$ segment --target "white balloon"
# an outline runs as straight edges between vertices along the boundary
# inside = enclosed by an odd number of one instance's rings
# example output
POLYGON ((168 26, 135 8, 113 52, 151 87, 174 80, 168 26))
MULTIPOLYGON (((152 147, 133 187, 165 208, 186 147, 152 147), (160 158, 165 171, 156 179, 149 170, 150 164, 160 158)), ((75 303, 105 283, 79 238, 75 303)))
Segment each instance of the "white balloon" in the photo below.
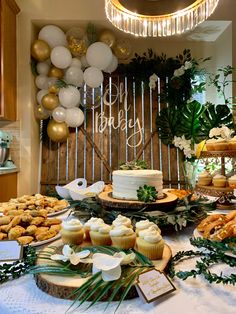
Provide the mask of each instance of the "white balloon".
POLYGON ((84 80, 83 75, 83 71, 78 67, 74 66, 67 68, 65 75, 65 81, 69 84, 73 84, 73 85, 81 87, 83 83, 84 80))
POLYGON ((76 87, 72 86, 70 86, 66 87, 60 88, 58 96, 60 101, 61 105, 67 108, 71 108, 74 107, 79 104, 80 100, 80 93, 78 89, 76 87))
POLYGON ((48 77, 44 75, 40 74, 41 75, 36 76, 35 81, 35 85, 36 83, 37 88, 42 89, 47 89, 48 85, 48 77))
POLYGON ((36 67, 38 74, 47 75, 49 71, 50 67, 48 64, 49 63, 43 62, 39 62, 36 67))
POLYGON ((84 69, 88 67, 89 67, 89 65, 87 61, 86 56, 82 56, 80 59, 83 70, 84 69))
POLYGON ((57 122, 60 123, 65 121, 66 117, 66 109, 61 106, 59 106, 53 110, 52 115, 53 119, 57 122))
POLYGON ((46 96, 44 95, 48 94, 48 90, 47 89, 43 89, 39 91, 38 91, 36 96, 37 102, 40 106, 41 104, 41 103, 43 96, 46 96))
POLYGON ((104 69, 104 72, 108 73, 112 73, 113 72, 117 69, 118 65, 118 59, 113 53, 112 60, 112 61, 106 69, 104 69))
POLYGON ((76 58, 72 58, 72 60, 70 66, 70 67, 74 66, 72 67, 77 67, 81 68, 82 65, 80 60, 76 58))
POLYGON ((108 67, 112 60, 112 52, 109 46, 106 44, 102 42, 96 42, 94 43, 88 47, 86 54, 86 59, 90 66, 95 67, 101 70, 103 70, 108 67))
POLYGON ((67 46, 66 36, 62 30, 58 27, 54 25, 46 25, 41 29, 39 33, 38 38, 43 40, 47 42, 51 48, 53 48, 57 46, 67 46))
POLYGON ((84 121, 84 115, 82 110, 76 107, 75 108, 71 108, 66 110, 66 117, 65 121, 69 127, 79 127, 84 121))
POLYGON ((55 85, 58 79, 59 78, 53 77, 49 77, 48 80, 48 88, 49 88, 54 85, 55 85))
POLYGON ((64 69, 70 66, 72 60, 72 56, 69 50, 66 48, 62 46, 58 46, 52 49, 50 57, 51 57, 51 61, 53 64, 55 66, 61 69, 64 69))
POLYGON ((104 79, 102 71, 94 67, 88 67, 84 72, 84 80, 87 85, 93 88, 99 87, 102 83, 104 79))

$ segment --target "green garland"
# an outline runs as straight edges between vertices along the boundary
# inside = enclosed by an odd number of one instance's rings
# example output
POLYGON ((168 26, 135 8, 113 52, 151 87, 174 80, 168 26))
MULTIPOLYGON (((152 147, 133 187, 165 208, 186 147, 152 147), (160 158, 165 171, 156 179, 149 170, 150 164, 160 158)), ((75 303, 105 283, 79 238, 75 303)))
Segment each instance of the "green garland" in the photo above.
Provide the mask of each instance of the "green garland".
POLYGON ((211 241, 207 239, 197 238, 195 239, 191 238, 190 241, 191 244, 199 248, 204 248, 208 251, 181 251, 176 254, 171 260, 168 266, 168 272, 171 278, 176 276, 181 279, 185 280, 190 277, 196 278, 197 276, 201 275, 210 283, 218 283, 229 284, 236 285, 236 274, 232 274, 228 276, 224 276, 223 274, 218 275, 210 271, 209 268, 211 266, 218 263, 224 263, 232 267, 236 267, 236 258, 225 254, 227 250, 231 252, 231 253, 236 254, 236 238, 229 238, 221 242, 217 242, 211 241), (180 262, 187 258, 197 257, 196 256, 202 257, 196 262, 195 269, 188 271, 175 271, 175 265, 180 262))
POLYGON ((37 257, 35 248, 30 246, 28 246, 24 248, 23 257, 23 259, 12 263, 5 263, 2 265, 0 265, 0 284, 12 279, 16 279, 25 274, 29 271, 31 267, 35 265, 36 259, 37 257))

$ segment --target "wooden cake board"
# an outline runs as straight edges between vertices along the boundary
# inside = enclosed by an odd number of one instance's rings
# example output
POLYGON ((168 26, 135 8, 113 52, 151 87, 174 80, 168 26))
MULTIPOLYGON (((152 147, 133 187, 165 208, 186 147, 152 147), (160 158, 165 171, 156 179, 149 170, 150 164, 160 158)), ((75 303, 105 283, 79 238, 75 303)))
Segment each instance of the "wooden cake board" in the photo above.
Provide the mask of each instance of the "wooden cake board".
MULTIPOLYGON (((37 274, 35 277, 36 285, 43 291, 47 293, 52 296, 64 299, 74 299, 71 295, 76 288, 78 288, 91 277, 82 278, 78 275, 72 276, 61 275, 37 274)), ((156 269, 162 271, 165 269, 168 263, 172 256, 171 248, 166 244, 165 245, 162 259, 153 261, 156 269)), ((58 265, 57 261, 53 261, 48 259, 46 260, 39 257, 36 263, 38 265, 58 265)), ((55 246, 62 247, 63 245, 62 241, 60 240, 55 242, 51 246, 55 248, 55 246)), ((138 296, 135 289, 130 289, 133 290, 129 298, 133 298, 138 296)), ((46 247, 40 252, 50 252, 50 245, 46 247)), ((80 246, 91 246, 91 242, 85 242, 80 246)))
POLYGON ((112 192, 111 190, 109 191, 105 191, 100 193, 97 197, 98 202, 104 207, 120 209, 128 210, 126 209, 133 210, 139 210, 144 208, 145 206, 149 210, 154 210, 158 209, 162 211, 168 209, 168 208, 172 209, 177 203, 178 199, 176 195, 169 193, 168 192, 164 193, 164 198, 156 200, 156 202, 146 203, 138 201, 132 200, 130 200, 116 199, 112 197, 112 192))

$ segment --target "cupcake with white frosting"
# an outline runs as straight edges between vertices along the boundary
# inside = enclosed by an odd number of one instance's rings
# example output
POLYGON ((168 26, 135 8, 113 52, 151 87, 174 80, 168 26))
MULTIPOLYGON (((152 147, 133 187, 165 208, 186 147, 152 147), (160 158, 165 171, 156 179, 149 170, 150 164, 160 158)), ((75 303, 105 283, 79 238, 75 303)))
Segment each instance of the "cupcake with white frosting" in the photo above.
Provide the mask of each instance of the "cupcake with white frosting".
POLYGON ((208 171, 205 170, 199 174, 198 179, 198 185, 206 186, 210 185, 212 181, 212 177, 208 171))
POLYGON ((236 175, 232 175, 234 176, 229 177, 228 182, 230 188, 236 189, 236 175))
POLYGON ((63 243, 68 244, 78 245, 82 243, 83 242, 84 234, 84 229, 82 224, 79 219, 69 219, 71 220, 66 220, 62 222, 62 228, 60 232, 63 243))
POLYGON ((118 215, 116 219, 112 222, 113 227, 124 226, 129 227, 127 228, 132 228, 131 220, 129 218, 122 215, 118 215))
POLYGON ((227 181, 225 176, 218 174, 214 176, 212 180, 212 182, 215 188, 216 187, 222 188, 226 186, 226 183, 227 181))
POLYGON ((90 240, 90 233, 89 235, 90 227, 91 225, 98 222, 100 223, 104 223, 103 219, 94 217, 90 218, 84 225, 85 235, 86 240, 90 240))
POLYGON ((138 237, 140 231, 147 229, 152 226, 160 233, 161 233, 161 231, 159 227, 154 223, 150 221, 148 219, 146 220, 142 220, 138 222, 135 224, 136 230, 135 230, 138 237))
POLYGON ((106 246, 111 245, 111 242, 110 231, 112 228, 110 225, 103 223, 96 222, 90 225, 90 236, 92 244, 93 245, 106 246))
POLYGON ((164 245, 164 241, 162 238, 161 234, 152 226, 147 229, 143 230, 139 232, 139 236, 136 241, 137 249, 138 251, 149 258, 149 259, 154 260, 161 259, 163 255, 164 245))
POLYGON ((110 234, 112 242, 112 246, 117 247, 122 249, 126 249, 133 248, 135 245, 136 235, 134 231, 130 228, 123 225, 120 225, 110 230, 110 234))

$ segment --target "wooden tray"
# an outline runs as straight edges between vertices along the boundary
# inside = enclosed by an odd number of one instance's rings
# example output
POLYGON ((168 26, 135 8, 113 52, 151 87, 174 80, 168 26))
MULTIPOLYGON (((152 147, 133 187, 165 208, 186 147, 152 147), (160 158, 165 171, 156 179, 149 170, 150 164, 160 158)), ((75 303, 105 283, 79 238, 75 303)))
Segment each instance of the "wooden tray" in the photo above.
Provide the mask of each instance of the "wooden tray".
MULTIPOLYGON (((73 296, 70 295, 75 289, 79 287, 90 278, 82 278, 78 275, 74 276, 63 276, 44 274, 36 274, 35 277, 36 285, 43 291, 55 297, 66 299, 73 299, 73 296)), ((163 271, 166 267, 169 261, 172 256, 171 248, 166 244, 165 245, 162 259, 153 261, 153 262, 157 270, 163 271)), ((133 287, 130 291, 127 298, 131 299, 138 296, 135 288, 133 287)), ((36 264, 39 265, 45 264, 45 259, 38 258, 36 264)), ((54 243, 53 247, 57 246, 59 247, 63 245, 61 240, 54 243)), ((51 265, 55 265, 58 263, 55 261, 47 260, 46 263, 51 265)), ((41 252, 48 251, 50 250, 50 246, 46 246, 41 252)), ((82 246, 88 246, 92 244, 89 242, 84 242, 82 246)), ((117 300, 119 299, 117 295, 117 300)))
POLYGON ((178 197, 173 194, 166 192, 164 198, 151 203, 146 203, 138 201, 132 200, 126 200, 116 199, 112 197, 112 192, 110 191, 104 191, 97 196, 97 200, 99 201, 102 206, 110 208, 122 209, 127 210, 127 209, 136 211, 141 209, 147 206, 147 210, 154 210, 158 209, 162 211, 170 209, 169 210, 173 209, 177 203, 178 197))

